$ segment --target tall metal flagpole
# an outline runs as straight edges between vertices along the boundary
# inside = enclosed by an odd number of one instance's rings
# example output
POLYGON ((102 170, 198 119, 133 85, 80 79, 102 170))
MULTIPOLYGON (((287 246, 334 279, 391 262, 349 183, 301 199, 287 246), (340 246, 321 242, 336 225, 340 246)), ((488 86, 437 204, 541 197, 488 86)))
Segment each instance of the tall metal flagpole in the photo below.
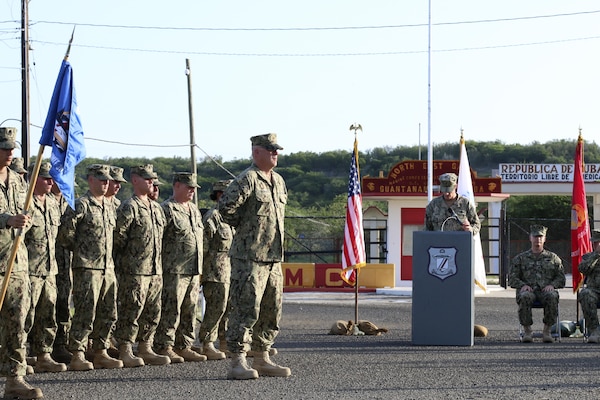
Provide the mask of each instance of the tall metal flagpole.
POLYGON ((24 168, 27 169, 30 159, 30 136, 29 129, 30 125, 29 104, 29 49, 28 26, 28 4, 29 0, 22 0, 21 15, 21 37, 22 83, 21 87, 22 95, 21 139, 21 152, 24 162, 24 168))
POLYGON ((428 153, 427 162, 428 184, 428 202, 432 201, 433 195, 433 154, 431 136, 431 0, 429 0, 428 25, 428 117, 427 115, 428 123, 428 153))
MULTIPOLYGON (((22 240, 23 229, 18 228, 15 233, 15 237, 6 270, 0 294, 0 311, 2 308, 10 278, 16 258, 17 251, 22 240)), ((32 202, 35 185, 39 172, 45 147, 44 145, 40 145, 35 164, 30 177, 29 176, 30 181, 24 205, 24 214, 28 214, 32 202)), ((64 59, 65 61, 68 60, 75 29, 74 27, 64 59)))

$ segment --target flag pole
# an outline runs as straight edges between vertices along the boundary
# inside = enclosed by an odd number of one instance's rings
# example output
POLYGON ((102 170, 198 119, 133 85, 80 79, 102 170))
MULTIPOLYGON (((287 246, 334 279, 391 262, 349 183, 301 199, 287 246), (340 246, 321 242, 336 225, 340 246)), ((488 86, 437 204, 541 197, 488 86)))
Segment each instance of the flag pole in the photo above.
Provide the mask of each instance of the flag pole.
MULTIPOLYGON (((359 272, 360 271, 356 270, 355 285, 355 328, 357 328, 359 319, 358 318, 358 303, 359 289, 358 291, 359 285, 359 272)), ((360 182, 360 170, 358 160, 358 151, 357 146, 354 146, 354 155, 356 162, 357 173, 358 177, 358 181, 360 182)), ((354 131, 355 143, 357 143, 357 131, 361 125, 354 125, 354 131)), ((361 129, 362 132, 362 128, 361 129)))
MULTIPOLYGON (((22 240, 23 232, 23 228, 18 228, 15 233, 15 238, 13 242, 9 259, 0 291, 0 312, 2 309, 3 305, 14 264, 19 246, 22 240)), ((41 165, 43 154, 45 147, 44 145, 40 145, 31 176, 29 178, 29 185, 22 214, 28 215, 33 197, 33 193, 35 188, 35 183, 37 179, 41 165)), ((66 62, 68 59, 75 30, 74 26, 72 33, 64 59, 66 62)))
MULTIPOLYGON (((575 337, 583 337, 585 332, 581 332, 579 321, 580 321, 580 305, 579 301, 576 301, 576 332, 572 335, 575 337)), ((581 127, 579 127, 579 133, 577 142, 579 143, 580 139, 583 142, 582 133, 581 132, 581 127)), ((583 165, 584 158, 583 151, 583 143, 582 144, 582 152, 581 156, 582 160, 581 159, 583 165)), ((576 292, 577 293, 576 298, 578 298, 580 289, 578 286, 576 292)), ((577 266, 577 273, 579 273, 578 268, 577 266)))
MULTIPOLYGON (((357 134, 358 130, 362 130, 361 124, 353 124, 350 129, 354 131, 354 141, 355 145, 353 150, 354 154, 354 157, 356 161, 356 167, 358 179, 360 183, 360 169, 358 159, 358 149, 356 144, 357 142, 357 134)), ((357 268, 356 272, 354 289, 355 297, 355 332, 358 327, 358 303, 359 289, 358 291, 359 285, 359 272, 357 268)), ((362 225, 360 228, 362 229, 362 225)))

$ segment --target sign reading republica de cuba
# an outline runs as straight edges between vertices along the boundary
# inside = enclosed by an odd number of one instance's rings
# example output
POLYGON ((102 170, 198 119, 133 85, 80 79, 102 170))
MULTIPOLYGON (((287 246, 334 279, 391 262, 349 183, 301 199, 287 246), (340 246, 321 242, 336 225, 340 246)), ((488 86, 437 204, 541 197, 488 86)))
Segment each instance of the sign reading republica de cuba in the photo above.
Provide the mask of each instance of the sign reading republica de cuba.
MULTIPOLYGON (((507 163, 505 164, 499 164, 499 175, 503 182, 523 183, 530 182, 573 182, 574 164, 535 164, 513 163, 507 163)), ((600 182, 600 164, 584 164, 583 178, 585 182, 600 182)))

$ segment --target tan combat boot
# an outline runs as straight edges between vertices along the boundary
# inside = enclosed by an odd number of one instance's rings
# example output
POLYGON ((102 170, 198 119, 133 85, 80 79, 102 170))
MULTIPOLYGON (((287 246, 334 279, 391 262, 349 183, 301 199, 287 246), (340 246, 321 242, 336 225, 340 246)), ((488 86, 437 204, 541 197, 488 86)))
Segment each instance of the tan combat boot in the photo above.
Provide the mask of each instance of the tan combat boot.
POLYGON ((59 345, 54 348, 54 349, 52 353, 52 358, 58 362, 65 363, 65 364, 69 363, 72 357, 72 355, 67 349, 65 345, 59 345))
POLYGON ((158 351, 158 354, 161 355, 169 357, 171 363, 182 363, 185 361, 184 358, 174 352, 172 346, 167 346, 167 347, 158 351))
POLYGON ((219 360, 224 359, 226 358, 226 354, 224 352, 217 350, 212 342, 206 342, 208 343, 204 343, 202 350, 202 354, 206 356, 208 360, 219 360))
POLYGON ((42 353, 37 356, 37 361, 34 367, 35 372, 63 372, 67 370, 67 366, 63 363, 59 363, 52 359, 50 353, 42 353))
POLYGON ((134 356, 131 343, 124 343, 119 346, 119 359, 123 362, 123 366, 127 368, 139 367, 145 365, 144 361, 142 358, 134 356))
POLYGON ((187 362, 193 362, 206 361, 207 357, 194 351, 193 351, 189 348, 184 348, 182 349, 174 349, 175 353, 182 357, 187 362))
POLYGON ((226 357, 230 358, 231 356, 231 354, 228 349, 227 342, 225 339, 220 339, 219 344, 219 350, 224 353, 225 353, 226 357))
POLYGON ((220 339, 219 342, 219 350, 223 352, 227 352, 228 350, 227 341, 224 339, 220 339))
POLYGON ((43 394, 40 388, 35 388, 31 386, 24 380, 22 376, 12 376, 6 378, 5 389, 4 394, 4 398, 32 399, 38 399, 43 398, 43 394))
POLYGON ((252 367, 258 371, 259 375, 263 376, 278 377, 287 377, 291 375, 291 371, 289 368, 280 366, 271 361, 269 354, 266 350, 262 352, 255 352, 254 361, 252 367))
MULTIPOLYGON (((278 354, 278 350, 276 348, 272 347, 269 350, 269 356, 274 356, 278 354)), ((251 350, 247 353, 247 357, 254 357, 257 352, 251 350)))
POLYGON ((97 369, 116 369, 123 368, 124 364, 122 360, 116 359, 109 356, 106 349, 98 349, 94 351, 93 365, 97 369))
POLYGON ((522 342, 527 343, 531 343, 533 340, 533 335, 531 326, 530 325, 528 326, 523 326, 524 330, 522 338, 522 342))
POLYGON ((554 340, 551 334, 551 326, 546 324, 544 324, 543 333, 542 331, 543 341, 545 343, 550 343, 554 341, 554 340))
POLYGON ((94 369, 92 362, 86 361, 85 355, 83 351, 74 351, 72 357, 69 367, 70 370, 79 371, 88 371, 94 369))
POLYGON ((161 355, 157 354, 152 350, 151 343, 146 341, 140 341, 138 345, 138 356, 142 358, 147 365, 166 365, 171 363, 169 356, 161 355))
POLYGON ((597 326, 595 329, 591 329, 590 332, 591 332, 588 338, 587 339, 588 343, 596 343, 600 342, 600 330, 597 326))
POLYGON ((107 349, 107 353, 110 357, 115 358, 119 358, 119 355, 118 344, 117 344, 115 339, 114 338, 110 338, 109 343, 109 348, 107 349))
POLYGON ((227 378, 229 379, 242 380, 257 379, 259 375, 257 371, 248 366, 245 353, 232 353, 231 367, 227 378))

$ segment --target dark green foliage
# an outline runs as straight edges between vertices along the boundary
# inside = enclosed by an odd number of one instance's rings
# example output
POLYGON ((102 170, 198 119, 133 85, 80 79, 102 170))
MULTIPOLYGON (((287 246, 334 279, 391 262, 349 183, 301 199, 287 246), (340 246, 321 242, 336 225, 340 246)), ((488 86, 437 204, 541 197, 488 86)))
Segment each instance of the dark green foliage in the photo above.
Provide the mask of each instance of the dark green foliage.
MULTIPOLYGON (((285 179, 289 190, 288 215, 344 217, 345 197, 347 190, 349 168, 351 156, 350 150, 337 150, 323 153, 301 152, 289 154, 281 153, 277 170, 285 179)), ((528 145, 514 144, 505 144, 498 140, 489 142, 466 142, 470 165, 482 177, 491 176, 500 163, 573 163, 576 140, 568 140, 556 140, 545 143, 534 142, 528 145)), ((164 200, 172 194, 171 179, 174 171, 188 171, 192 168, 189 158, 161 158, 152 159, 130 158, 85 159, 77 168, 78 193, 83 194, 87 188, 85 177, 85 167, 92 163, 106 163, 123 167, 128 181, 130 166, 152 163, 162 182, 160 199, 164 200)), ((513 196, 507 202, 507 213, 508 217, 539 218, 570 218, 570 196, 513 196)), ((427 148, 415 146, 399 146, 373 149, 358 153, 361 176, 379 176, 380 172, 387 174, 391 167, 401 161, 409 159, 427 159, 427 148)), ((197 163, 198 180, 201 187, 198 191, 199 206, 209 208, 213 203, 209 198, 213 181, 230 178, 238 174, 250 165, 250 159, 238 159, 231 161, 213 160, 207 157, 197 163)), ((459 159, 459 141, 451 143, 442 143, 434 146, 434 159, 459 159)), ((600 163, 600 147, 592 142, 585 145, 585 162, 590 163, 600 163)), ((331 229, 338 232, 344 220, 341 224, 337 222, 315 228, 319 235, 332 233, 331 229)), ((307 230, 299 221, 287 225, 295 236, 307 230)), ((131 196, 131 184, 125 183, 118 195, 122 200, 131 196)), ((385 202, 377 205, 385 211, 385 202)), ((365 207, 376 202, 365 201, 365 207)), ((319 224, 309 223, 314 226, 319 224)))

